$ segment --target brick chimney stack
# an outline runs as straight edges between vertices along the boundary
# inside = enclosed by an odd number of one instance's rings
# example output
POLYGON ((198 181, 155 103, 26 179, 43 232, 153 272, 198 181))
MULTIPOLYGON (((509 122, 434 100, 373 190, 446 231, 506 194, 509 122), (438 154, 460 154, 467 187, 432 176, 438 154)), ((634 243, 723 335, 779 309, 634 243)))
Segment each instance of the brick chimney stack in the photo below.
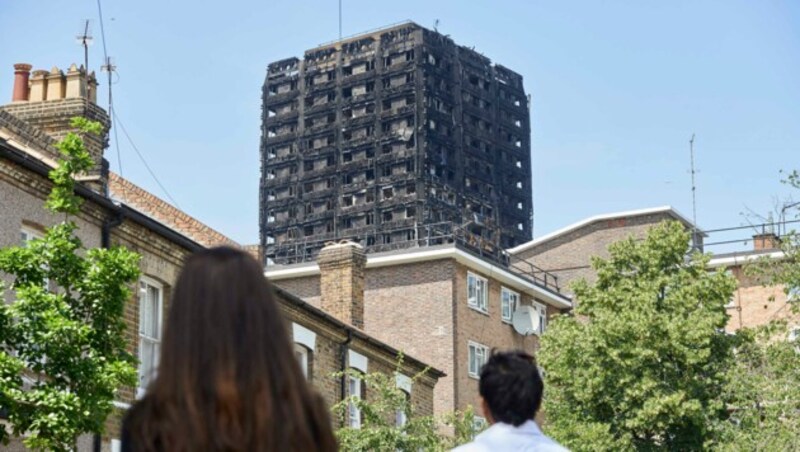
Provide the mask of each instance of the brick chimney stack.
POLYGON ((759 234, 753 236, 753 245, 755 251, 766 250, 774 250, 780 248, 781 240, 775 233, 771 232, 767 232, 759 234))
MULTIPOLYGON (((63 139, 72 129, 71 118, 79 116, 100 122, 104 127, 101 136, 89 135, 85 136, 85 144, 95 163, 95 167, 87 176, 86 182, 98 191, 103 192, 104 176, 107 163, 104 158, 104 150, 107 146, 110 121, 108 114, 96 104, 96 89, 97 83, 94 73, 88 73, 86 68, 72 64, 66 73, 55 66, 50 71, 36 70, 30 73, 31 65, 25 64, 16 64, 12 103, 0 106, 0 108, 57 140, 63 139)), ((54 151, 52 158, 60 158, 54 151)))
POLYGON ((359 244, 349 241, 328 244, 320 252, 317 260, 320 270, 321 307, 325 311, 342 321, 360 329, 364 329, 364 298, 366 257, 363 249, 359 244))
POLYGON ((23 63, 19 63, 14 65, 15 72, 12 102, 28 101, 29 93, 29 85, 30 72, 32 68, 32 65, 23 63))

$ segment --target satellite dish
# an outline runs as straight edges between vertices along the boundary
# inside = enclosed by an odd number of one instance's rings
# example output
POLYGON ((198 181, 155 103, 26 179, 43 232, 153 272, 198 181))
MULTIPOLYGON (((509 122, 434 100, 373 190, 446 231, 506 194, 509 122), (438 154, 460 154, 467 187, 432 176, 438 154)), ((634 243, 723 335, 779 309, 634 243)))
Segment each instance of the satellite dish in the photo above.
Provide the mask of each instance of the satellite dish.
POLYGON ((539 316, 538 312, 531 306, 519 306, 513 314, 512 319, 512 325, 515 331, 523 336, 527 336, 535 334, 538 334, 539 316))

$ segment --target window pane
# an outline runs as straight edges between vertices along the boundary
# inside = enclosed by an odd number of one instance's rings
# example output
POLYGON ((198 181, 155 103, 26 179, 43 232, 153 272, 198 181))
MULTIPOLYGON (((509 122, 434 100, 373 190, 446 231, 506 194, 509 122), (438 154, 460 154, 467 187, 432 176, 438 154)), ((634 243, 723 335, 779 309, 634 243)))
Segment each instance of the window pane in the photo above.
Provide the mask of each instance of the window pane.
POLYGON ((159 307, 159 289, 150 286, 148 299, 150 306, 151 315, 149 324, 148 325, 148 334, 154 338, 160 338, 159 323, 160 312, 159 307))
POLYGON ((141 387, 145 387, 148 381, 152 360, 152 352, 153 350, 151 344, 147 340, 143 339, 140 342, 140 361, 139 378, 141 387))
POLYGON ((477 302, 476 297, 476 281, 473 275, 468 275, 468 300, 470 304, 474 304, 477 302))
POLYGON ((476 351, 474 346, 470 345, 469 348, 469 373, 475 374, 476 372, 475 370, 477 366, 476 363, 476 351))
MULTIPOLYGON (((349 423, 350 426, 356 428, 360 427, 360 411, 356 405, 356 404, 351 402, 348 407, 349 423)), ((361 393, 360 380, 352 376, 349 379, 349 395, 357 398, 361 398, 361 393)))

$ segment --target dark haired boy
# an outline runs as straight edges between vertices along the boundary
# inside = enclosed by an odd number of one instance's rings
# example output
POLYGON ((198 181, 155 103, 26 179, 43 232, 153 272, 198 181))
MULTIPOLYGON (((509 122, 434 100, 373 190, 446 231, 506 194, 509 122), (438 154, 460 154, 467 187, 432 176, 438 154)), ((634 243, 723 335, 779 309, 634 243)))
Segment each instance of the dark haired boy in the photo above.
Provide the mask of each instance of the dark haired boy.
POLYGON ((472 442, 456 448, 454 452, 544 451, 542 452, 560 452, 568 450, 543 434, 533 419, 539 409, 542 400, 543 384, 535 359, 531 356, 521 351, 493 353, 481 371, 479 386, 482 410, 490 426, 487 430, 476 436, 472 442))

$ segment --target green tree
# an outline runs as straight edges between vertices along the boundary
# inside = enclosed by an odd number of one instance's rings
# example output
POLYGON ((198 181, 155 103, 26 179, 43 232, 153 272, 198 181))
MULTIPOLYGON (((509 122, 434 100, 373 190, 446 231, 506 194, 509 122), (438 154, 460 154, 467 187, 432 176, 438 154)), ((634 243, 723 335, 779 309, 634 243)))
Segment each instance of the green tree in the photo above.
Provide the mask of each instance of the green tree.
POLYGON ((787 341, 786 321, 776 321, 760 327, 742 330, 737 333, 740 340, 735 352, 735 365, 731 368, 725 393, 731 413, 731 419, 721 423, 722 437, 720 450, 733 451, 800 450, 800 350, 797 343, 787 341))
MULTIPOLYGON (((340 379, 343 375, 360 378, 367 391, 367 399, 354 396, 347 397, 332 407, 333 414, 339 419, 346 420, 351 403, 361 411, 361 424, 358 429, 343 425, 335 433, 342 451, 403 451, 416 452, 422 450, 435 452, 449 450, 456 446, 470 441, 476 432, 473 411, 469 408, 463 412, 454 412, 440 418, 417 415, 405 393, 397 387, 394 376, 390 374, 377 373, 362 374, 356 371, 350 370, 334 375, 340 379), (397 424, 397 413, 404 413, 406 421, 402 426, 397 424), (453 434, 445 434, 444 429, 452 430, 453 434)), ((418 380, 424 372, 413 379, 418 380)))
MULTIPOLYGON (((731 420, 721 424, 724 434, 722 450, 800 450, 800 342, 786 341, 789 335, 787 319, 780 319, 758 327, 737 332, 740 342, 735 351, 736 365, 731 368, 725 395, 730 400, 731 420)), ((795 229, 781 236, 782 259, 765 258, 748 265, 745 274, 768 286, 782 285, 790 300, 787 310, 797 320, 800 308, 797 298, 800 294, 800 236, 795 229)), ((783 182, 800 190, 800 174, 793 170, 783 182)), ((775 302, 774 298, 764 301, 775 302)))
MULTIPOLYGON (((77 226, 70 218, 79 212, 82 199, 74 194, 76 176, 91 169, 93 162, 78 133, 69 133, 57 146, 63 158, 49 176, 54 186, 45 205, 48 210, 64 216, 63 221, 49 228, 43 238, 32 240, 25 245, 0 249, 0 272, 13 282, 0 292, 10 294, 10 303, 0 302, 0 405, 7 415, 7 423, 0 424, 0 440, 6 444, 11 436, 24 436, 24 443, 32 449, 72 450, 80 433, 101 432, 119 387, 136 383, 135 360, 125 349, 123 310, 131 295, 130 285, 138 276, 138 255, 122 247, 107 249, 85 249, 76 234, 77 226)), ((72 125, 80 134, 99 133, 100 124, 74 117, 72 125)))
POLYGON ((592 265, 598 276, 594 285, 582 280, 574 285, 577 306, 571 314, 555 319, 544 336, 538 357, 546 373, 545 412, 550 434, 573 450, 698 450, 713 443, 717 422, 728 416, 721 395, 731 363, 734 339, 723 332, 728 319, 725 309, 735 287, 734 279, 722 272, 710 273, 706 267, 709 257, 696 253, 690 254, 689 235, 678 222, 666 222, 651 229, 642 242, 629 238, 609 246, 609 259, 593 258, 592 265))

